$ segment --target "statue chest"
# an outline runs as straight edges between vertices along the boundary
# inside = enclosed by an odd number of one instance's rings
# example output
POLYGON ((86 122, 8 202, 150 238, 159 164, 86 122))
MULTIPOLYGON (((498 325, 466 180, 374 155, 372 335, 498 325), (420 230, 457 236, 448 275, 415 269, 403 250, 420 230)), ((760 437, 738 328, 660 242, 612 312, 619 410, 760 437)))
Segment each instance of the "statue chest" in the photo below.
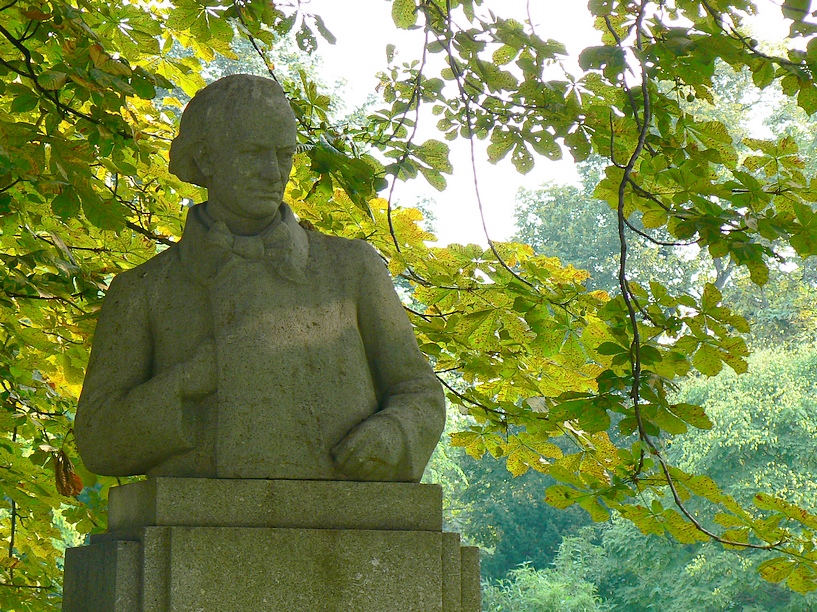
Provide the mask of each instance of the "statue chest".
POLYGON ((329 451, 351 428, 378 410, 378 399, 359 329, 354 287, 325 275, 302 285, 280 280, 259 264, 238 266, 225 281, 205 289, 177 278, 172 290, 163 291, 161 303, 153 303, 155 365, 160 370, 185 360, 188 346, 198 346, 200 338, 212 337, 215 341, 218 370, 218 398, 215 419, 219 429, 213 441, 216 467, 219 477, 299 477, 322 478, 335 477, 329 451), (185 309, 182 325, 162 326, 162 311, 185 309))

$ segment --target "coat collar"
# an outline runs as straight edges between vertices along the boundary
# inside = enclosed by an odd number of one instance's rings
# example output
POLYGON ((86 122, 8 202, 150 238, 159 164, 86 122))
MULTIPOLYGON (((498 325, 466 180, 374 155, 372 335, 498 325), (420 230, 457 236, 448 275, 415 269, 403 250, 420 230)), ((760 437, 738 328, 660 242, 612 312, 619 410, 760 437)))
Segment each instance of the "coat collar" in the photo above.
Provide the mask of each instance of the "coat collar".
POLYGON ((274 275, 289 281, 300 284, 306 282, 306 272, 309 250, 309 242, 305 231, 298 223, 290 208, 282 203, 280 209, 280 218, 255 236, 234 236, 223 222, 214 222, 205 211, 205 202, 194 206, 189 210, 182 236, 178 244, 179 254, 184 270, 199 284, 211 286, 227 276, 234 266, 258 261, 263 262, 274 275))

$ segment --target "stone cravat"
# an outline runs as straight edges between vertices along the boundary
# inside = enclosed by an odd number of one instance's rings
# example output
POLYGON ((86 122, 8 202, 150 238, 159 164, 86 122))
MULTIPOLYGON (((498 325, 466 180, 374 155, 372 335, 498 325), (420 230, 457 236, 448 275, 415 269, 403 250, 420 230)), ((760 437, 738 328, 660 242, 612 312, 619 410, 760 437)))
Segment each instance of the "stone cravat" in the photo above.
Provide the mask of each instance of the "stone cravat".
POLYGON ((305 282, 305 270, 307 249, 305 236, 295 236, 291 226, 295 226, 295 232, 303 232, 288 207, 281 206, 281 218, 257 235, 245 236, 233 234, 223 221, 214 221, 200 204, 192 211, 202 231, 197 237, 191 237, 197 243, 195 256, 200 272, 204 272, 202 280, 208 285, 219 280, 232 266, 261 261, 274 276, 300 284, 305 282))

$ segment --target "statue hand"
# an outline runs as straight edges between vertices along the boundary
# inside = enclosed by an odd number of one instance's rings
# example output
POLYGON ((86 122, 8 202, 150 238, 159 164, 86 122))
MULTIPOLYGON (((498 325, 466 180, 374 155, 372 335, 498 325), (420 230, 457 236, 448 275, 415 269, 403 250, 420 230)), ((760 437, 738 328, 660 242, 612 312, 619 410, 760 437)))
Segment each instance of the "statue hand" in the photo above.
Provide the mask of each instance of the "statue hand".
POLYGON ((207 395, 216 391, 217 387, 217 370, 215 340, 209 339, 201 343, 192 358, 180 365, 181 391, 183 397, 193 398, 207 395))
POLYGON ((357 426, 337 445, 331 451, 334 458, 336 468, 351 479, 369 481, 388 481, 395 480, 401 466, 405 452, 405 443, 403 434, 398 424, 389 417, 374 415, 357 426))

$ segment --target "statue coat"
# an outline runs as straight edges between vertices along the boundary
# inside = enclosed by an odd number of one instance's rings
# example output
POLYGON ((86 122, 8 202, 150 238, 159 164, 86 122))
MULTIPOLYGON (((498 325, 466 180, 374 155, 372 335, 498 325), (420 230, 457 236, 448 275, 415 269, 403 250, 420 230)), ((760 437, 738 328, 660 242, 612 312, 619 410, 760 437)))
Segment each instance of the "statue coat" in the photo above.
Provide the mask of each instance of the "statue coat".
POLYGON ((380 257, 366 242, 332 237, 302 229, 284 204, 277 233, 284 235, 284 255, 278 263, 240 257, 217 243, 199 205, 190 211, 182 240, 145 263, 115 277, 103 304, 75 423, 76 440, 86 467, 99 474, 226 478, 345 479, 335 468, 330 451, 357 425, 367 419, 388 419, 400 429, 405 449, 395 481, 418 481, 442 430, 445 412, 442 388, 418 348, 413 331, 380 257), (209 341, 214 348, 218 390, 201 398, 182 395, 186 363, 209 341))

